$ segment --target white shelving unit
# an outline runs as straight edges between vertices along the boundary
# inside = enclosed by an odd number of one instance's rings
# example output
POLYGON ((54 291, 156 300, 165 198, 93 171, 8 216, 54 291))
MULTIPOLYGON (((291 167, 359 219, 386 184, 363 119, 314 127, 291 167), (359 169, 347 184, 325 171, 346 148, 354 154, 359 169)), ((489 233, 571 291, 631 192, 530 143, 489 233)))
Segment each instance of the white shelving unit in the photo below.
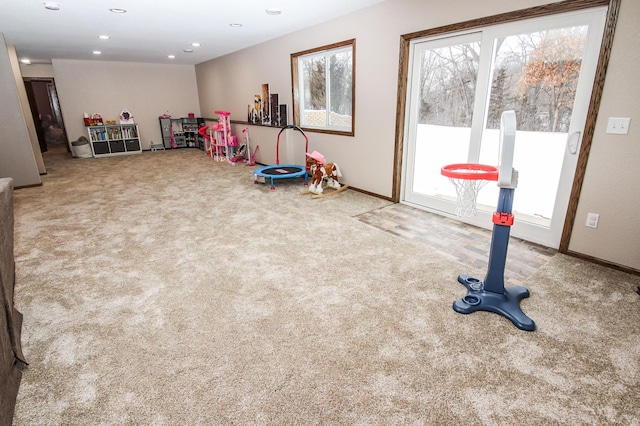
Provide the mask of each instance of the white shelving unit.
POLYGON ((120 125, 108 125, 88 126, 89 139, 93 157, 102 157, 133 154, 140 154, 142 150, 139 135, 138 126, 134 124, 124 124, 120 125))

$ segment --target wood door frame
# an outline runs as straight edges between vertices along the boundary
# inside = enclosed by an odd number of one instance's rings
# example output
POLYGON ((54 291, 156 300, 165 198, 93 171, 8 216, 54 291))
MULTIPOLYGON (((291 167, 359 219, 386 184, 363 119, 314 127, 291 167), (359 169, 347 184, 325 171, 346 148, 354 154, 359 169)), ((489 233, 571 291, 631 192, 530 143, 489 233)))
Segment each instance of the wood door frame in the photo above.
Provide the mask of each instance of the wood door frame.
POLYGON ((558 251, 562 253, 567 253, 571 235, 576 217, 576 213, 594 133, 596 121, 601 99, 617 21, 621 0, 566 0, 560 2, 486 17, 402 35, 400 42, 397 107, 392 192, 391 200, 396 203, 400 202, 402 179, 402 164, 405 133, 406 101, 408 82, 410 50, 410 42, 415 39, 479 28, 504 23, 599 7, 607 6, 607 17, 594 80, 582 141, 558 251))

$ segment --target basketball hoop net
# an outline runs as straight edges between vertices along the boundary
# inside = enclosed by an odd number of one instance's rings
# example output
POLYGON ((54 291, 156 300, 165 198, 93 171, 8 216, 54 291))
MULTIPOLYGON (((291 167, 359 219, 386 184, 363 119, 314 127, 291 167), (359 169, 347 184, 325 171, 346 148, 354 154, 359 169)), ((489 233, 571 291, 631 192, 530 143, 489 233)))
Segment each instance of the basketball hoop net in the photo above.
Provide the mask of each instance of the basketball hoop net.
POLYGON ((476 215, 477 211, 477 197, 479 190, 483 187, 490 181, 498 181, 498 170, 496 167, 479 164, 472 164, 464 163, 462 164, 453 164, 442 167, 441 174, 447 177, 456 189, 457 201, 456 215, 460 217, 471 217, 476 215))

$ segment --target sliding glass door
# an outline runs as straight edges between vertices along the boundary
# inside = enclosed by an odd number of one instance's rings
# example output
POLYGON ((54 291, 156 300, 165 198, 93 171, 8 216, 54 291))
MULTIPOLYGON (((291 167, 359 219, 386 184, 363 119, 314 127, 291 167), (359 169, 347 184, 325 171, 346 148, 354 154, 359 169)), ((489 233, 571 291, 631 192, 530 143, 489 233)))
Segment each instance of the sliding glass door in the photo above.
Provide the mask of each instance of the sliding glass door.
MULTIPOLYGON (((498 143, 500 114, 506 110, 515 110, 517 119, 517 132, 513 166, 520 173, 513 208, 517 220, 510 234, 523 239, 558 248, 577 161, 577 155, 586 117, 606 15, 605 8, 494 26, 471 32, 413 41, 411 49, 404 164, 402 202, 447 215, 455 215, 455 187, 439 173, 442 166, 453 163, 479 163, 493 165, 498 164, 498 143)), ((492 182, 480 191, 478 198, 478 215, 460 220, 487 228, 492 226, 490 216, 495 209, 498 197, 498 187, 492 182)))

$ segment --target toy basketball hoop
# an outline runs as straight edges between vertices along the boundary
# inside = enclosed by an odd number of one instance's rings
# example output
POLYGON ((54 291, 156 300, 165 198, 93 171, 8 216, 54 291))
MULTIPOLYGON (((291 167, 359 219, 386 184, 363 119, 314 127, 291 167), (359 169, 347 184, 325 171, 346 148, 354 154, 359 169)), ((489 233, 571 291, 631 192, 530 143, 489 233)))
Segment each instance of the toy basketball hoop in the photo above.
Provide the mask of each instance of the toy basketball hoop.
POLYGON ((498 181, 498 167, 480 164, 464 163, 457 164, 452 164, 442 167, 441 174, 449 179, 455 187, 457 196, 457 203, 456 214, 460 217, 470 217, 476 215, 477 196, 480 189, 485 186, 488 181, 498 181))
POLYGON ((524 313, 519 305, 521 300, 530 296, 529 290, 521 286, 504 287, 504 273, 511 226, 514 224, 514 216, 512 212, 514 191, 517 185, 518 173, 513 167, 514 146, 516 133, 516 116, 513 110, 503 112, 501 116, 498 167, 475 164, 452 164, 441 168, 441 173, 455 185, 458 198, 458 216, 476 214, 476 199, 478 191, 490 180, 495 181, 500 189, 497 208, 492 217, 493 227, 488 268, 484 281, 466 274, 458 275, 458 282, 466 287, 467 295, 453 302, 453 310, 462 314, 469 314, 476 311, 485 311, 499 314, 512 321, 515 326, 522 330, 535 331, 535 322, 524 313))

